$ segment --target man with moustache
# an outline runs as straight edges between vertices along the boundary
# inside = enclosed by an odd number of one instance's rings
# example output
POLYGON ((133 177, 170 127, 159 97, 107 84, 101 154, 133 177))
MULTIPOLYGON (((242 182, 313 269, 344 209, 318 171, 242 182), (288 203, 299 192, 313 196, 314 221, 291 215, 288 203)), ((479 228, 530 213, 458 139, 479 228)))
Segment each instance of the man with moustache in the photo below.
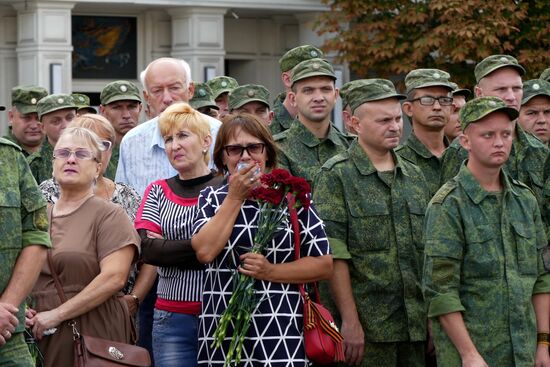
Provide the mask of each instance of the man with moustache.
POLYGON ((510 177, 503 168, 513 146, 514 121, 519 112, 497 97, 480 97, 468 102, 459 113, 464 134, 460 135, 460 143, 468 153, 468 160, 460 166, 459 173, 442 187, 431 200, 426 213, 425 232, 424 292, 428 305, 428 315, 433 321, 433 334, 439 366, 550 366, 548 350, 550 295, 549 248, 536 199, 528 187, 510 177))
POLYGON ((142 104, 138 87, 129 81, 120 80, 109 83, 105 86, 101 92, 100 97, 100 105, 99 110, 100 114, 108 119, 112 125, 115 131, 115 140, 114 144, 111 148, 112 152, 110 161, 104 176, 114 180, 119 158, 121 140, 126 134, 130 130, 137 126, 142 108, 142 104))
POLYGON ((300 63, 292 69, 292 86, 288 96, 291 104, 297 108, 298 113, 290 128, 279 134, 275 135, 274 139, 280 148, 279 161, 279 167, 290 171, 293 175, 305 178, 308 182, 312 183, 321 166, 332 157, 347 150, 352 138, 341 133, 330 121, 330 115, 338 96, 338 90, 335 86, 335 75, 332 65, 324 59, 310 59, 300 63))
POLYGON ((550 82, 540 79, 535 79, 524 82, 523 87, 524 92, 523 95, 521 108, 519 112, 518 122, 525 131, 534 135, 548 147, 550 139, 550 82))
POLYGON ((468 89, 464 89, 460 88, 454 83, 452 83, 454 89, 452 93, 453 99, 451 114, 448 122, 444 129, 444 133, 446 138, 451 142, 461 134, 461 128, 460 123, 458 120, 458 116, 460 109, 466 104, 466 99, 471 93, 468 89))
POLYGON ((334 272, 330 282, 330 289, 340 317, 347 365, 374 366, 413 366, 424 367, 424 355, 427 323, 425 306, 420 285, 423 258, 422 227, 424 212, 430 198, 428 188, 419 167, 395 154, 394 149, 398 146, 403 129, 402 113, 399 100, 407 98, 397 93, 391 81, 382 79, 369 79, 348 94, 348 101, 353 114, 351 122, 358 136, 346 152, 337 155, 326 162, 317 178, 313 197, 318 211, 325 224, 334 258, 334 272))
POLYGON ((401 157, 419 166, 425 177, 432 195, 438 190, 441 184, 441 176, 442 158, 449 143, 444 134, 444 129, 448 122, 451 112, 453 99, 452 94, 454 87, 449 80, 450 76, 447 72, 436 69, 417 69, 408 73, 405 80, 407 99, 403 104, 403 112, 410 118, 412 126, 412 132, 403 145, 396 149, 396 153, 401 157))
MULTIPOLYGON (((530 134, 525 132, 521 126, 514 121, 513 142, 510 156, 506 162, 503 169, 513 178, 524 183, 532 189, 542 209, 543 202, 543 187, 545 182, 550 176, 550 164, 547 160, 550 151, 543 143, 530 134)), ((521 77, 525 72, 524 68, 520 65, 514 57, 507 55, 491 55, 477 64, 474 70, 477 83, 474 92, 476 97, 487 96, 493 96, 501 98, 508 106, 519 111, 523 95, 523 85, 521 77)), ((461 164, 467 157, 467 151, 456 140, 447 150, 443 161, 442 182, 449 180, 459 172, 461 164)), ((543 213, 543 218, 547 216, 543 213)))
POLYGON ((37 106, 39 100, 48 95, 47 89, 37 86, 15 86, 11 92, 11 107, 8 112, 9 130, 4 138, 20 146, 25 157, 39 150, 44 138, 44 133, 42 125, 38 119, 37 106))

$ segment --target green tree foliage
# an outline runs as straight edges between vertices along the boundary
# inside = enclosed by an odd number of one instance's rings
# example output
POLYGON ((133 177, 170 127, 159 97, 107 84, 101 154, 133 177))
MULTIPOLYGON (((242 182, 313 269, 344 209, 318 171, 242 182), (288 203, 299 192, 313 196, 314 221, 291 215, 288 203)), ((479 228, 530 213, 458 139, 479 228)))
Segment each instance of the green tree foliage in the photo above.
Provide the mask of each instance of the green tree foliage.
POLYGON ((323 47, 327 51, 336 51, 339 62, 347 62, 352 70, 360 77, 374 76, 385 77, 404 74, 415 68, 438 68, 450 72, 454 80, 463 86, 472 87, 475 83, 473 72, 476 63, 491 54, 503 53, 515 56, 528 72, 524 79, 537 78, 541 71, 550 66, 550 8, 547 0, 520 1, 502 0, 323 0, 331 10, 321 15, 317 24, 317 32, 328 37, 323 47))

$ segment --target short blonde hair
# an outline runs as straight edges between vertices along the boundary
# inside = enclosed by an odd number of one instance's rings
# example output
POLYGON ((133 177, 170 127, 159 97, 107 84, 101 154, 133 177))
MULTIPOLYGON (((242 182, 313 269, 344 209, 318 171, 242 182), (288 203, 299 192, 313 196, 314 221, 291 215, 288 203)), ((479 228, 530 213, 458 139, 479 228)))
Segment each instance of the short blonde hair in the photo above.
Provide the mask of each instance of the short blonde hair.
POLYGON ((107 136, 109 141, 114 144, 115 143, 116 135, 115 131, 111 123, 104 117, 100 115, 96 114, 85 114, 75 118, 67 127, 79 127, 86 128, 92 131, 96 134, 102 136, 107 136))
POLYGON ((100 138, 95 132, 87 128, 83 127, 76 127, 68 127, 63 130, 58 141, 57 145, 61 139, 65 137, 81 139, 84 140, 91 150, 95 160, 98 162, 101 162, 101 152, 105 150, 100 138))
MULTIPOLYGON (((160 114, 159 119, 159 129, 162 137, 164 137, 182 129, 187 129, 198 136, 202 142, 210 133, 210 125, 205 116, 191 107, 188 103, 181 102, 173 104, 160 114)), ((208 150, 204 155, 204 160, 207 165, 210 158, 208 150)))

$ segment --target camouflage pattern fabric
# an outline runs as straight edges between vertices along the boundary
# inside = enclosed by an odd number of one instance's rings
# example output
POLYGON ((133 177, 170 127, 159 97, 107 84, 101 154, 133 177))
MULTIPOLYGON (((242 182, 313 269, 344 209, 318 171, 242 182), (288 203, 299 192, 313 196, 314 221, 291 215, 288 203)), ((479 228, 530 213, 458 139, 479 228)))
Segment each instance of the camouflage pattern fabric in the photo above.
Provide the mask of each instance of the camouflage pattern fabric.
MULTIPOLYGON (((513 142, 510 155, 506 163, 503 168, 505 172, 514 179, 522 182, 532 189, 542 210, 543 206, 543 190, 544 184, 550 176, 550 159, 547 163, 550 151, 542 142, 535 137, 525 132, 517 122, 515 127, 516 137, 513 142)), ((457 174, 463 161, 467 159, 467 152, 460 144, 459 140, 455 140, 447 149, 442 160, 441 182, 445 183, 457 174)))
MULTIPOLYGON (((442 163, 447 152, 447 150, 443 153, 442 157, 439 158, 432 154, 424 144, 418 139, 413 130, 410 135, 404 143, 395 150, 396 154, 414 164, 418 166, 423 174, 429 187, 430 195, 433 196, 441 186, 441 179, 442 163)), ((444 138, 446 147, 449 145, 447 138, 444 138)))
POLYGON ((443 186, 432 199, 427 210, 424 230, 425 254, 423 288, 428 307, 428 316, 434 319, 432 330, 437 354, 437 364, 443 366, 461 366, 460 356, 437 320, 438 316, 454 312, 462 312, 465 324, 476 347, 489 366, 533 366, 536 346, 536 322, 531 298, 533 294, 550 292, 550 276, 545 268, 542 253, 548 246, 537 202, 530 189, 523 184, 510 178, 501 170, 503 189, 499 195, 485 191, 464 164, 457 176, 443 186))
POLYGON ((53 148, 49 142, 47 138, 46 138, 43 143, 40 150, 31 154, 27 157, 27 161, 30 167, 32 174, 36 180, 37 183, 39 184, 44 181, 52 178, 53 170, 52 159, 53 161, 53 148))
MULTIPOLYGON (((0 274, 0 294, 4 291, 9 282, 18 257, 22 249, 29 245, 43 245, 50 247, 50 240, 47 232, 48 226, 46 211, 46 203, 32 175, 19 147, 4 139, 0 138, 0 180, 1 189, 0 194, 0 266, 2 270, 0 274)), ((24 328, 24 308, 23 304, 19 308, 19 324, 15 332, 22 332, 24 328)))
POLYGON ((525 74, 525 69, 518 63, 517 59, 509 55, 490 55, 484 59, 475 66, 474 72, 477 84, 484 77, 497 70, 506 67, 511 67, 515 69, 521 76, 525 74))
POLYGON ((110 160, 107 168, 104 174, 104 177, 106 177, 114 181, 115 180, 116 172, 118 164, 120 151, 120 145, 114 144, 113 145, 110 151, 112 151, 110 160))
POLYGON ((19 141, 17 139, 13 134, 11 126, 10 126, 7 133, 2 137, 7 140, 8 140, 18 146, 22 149, 22 152, 25 157, 28 157, 31 153, 22 148, 19 141))
POLYGON ((492 96, 482 97, 476 98, 466 103, 459 111, 459 120, 461 125, 462 131, 465 131, 468 126, 472 123, 474 123, 495 112, 502 112, 508 115, 511 122, 518 117, 519 113, 516 109, 507 106, 505 102, 501 98, 492 96))
MULTIPOLYGON (((331 159, 323 165, 321 173, 317 176, 313 198, 320 216, 324 222, 334 258, 348 261, 353 294, 365 334, 365 339, 370 343, 393 342, 415 342, 424 341, 426 337, 426 310, 421 288, 421 276, 423 257, 422 230, 425 210, 429 200, 429 195, 423 175, 417 167, 394 154, 395 172, 378 172, 358 143, 354 141, 348 151, 331 159)), ((364 366, 389 365, 366 360, 364 366)))
POLYGON ((25 341, 23 333, 17 333, 12 336, 4 346, 0 347, 0 366, 5 367, 35 367, 36 365, 32 358, 27 345, 25 341))
POLYGON ((274 113, 274 117, 269 127, 272 135, 275 135, 289 129, 294 119, 283 104, 287 94, 283 92, 277 96, 273 104, 272 110, 274 113))
POLYGON ((346 151, 352 138, 342 133, 331 124, 327 137, 322 140, 316 137, 298 120, 294 120, 290 128, 274 137, 275 142, 277 143, 280 149, 278 157, 278 167, 289 170, 293 175, 305 178, 311 184, 313 184, 315 176, 326 161, 338 154, 346 151))

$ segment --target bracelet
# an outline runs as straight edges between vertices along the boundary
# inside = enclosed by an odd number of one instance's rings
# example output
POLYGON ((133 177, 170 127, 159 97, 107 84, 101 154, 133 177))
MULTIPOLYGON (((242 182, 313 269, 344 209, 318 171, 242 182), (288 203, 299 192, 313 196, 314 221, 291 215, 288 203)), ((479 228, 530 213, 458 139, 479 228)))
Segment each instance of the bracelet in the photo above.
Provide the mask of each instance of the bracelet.
POLYGON ((540 332, 542 333, 537 333, 537 343, 542 344, 546 344, 550 345, 550 334, 546 332, 540 332))
POLYGON ((140 304, 140 300, 138 296, 134 293, 130 294, 130 295, 134 300, 136 304, 136 306, 139 306, 140 304))

